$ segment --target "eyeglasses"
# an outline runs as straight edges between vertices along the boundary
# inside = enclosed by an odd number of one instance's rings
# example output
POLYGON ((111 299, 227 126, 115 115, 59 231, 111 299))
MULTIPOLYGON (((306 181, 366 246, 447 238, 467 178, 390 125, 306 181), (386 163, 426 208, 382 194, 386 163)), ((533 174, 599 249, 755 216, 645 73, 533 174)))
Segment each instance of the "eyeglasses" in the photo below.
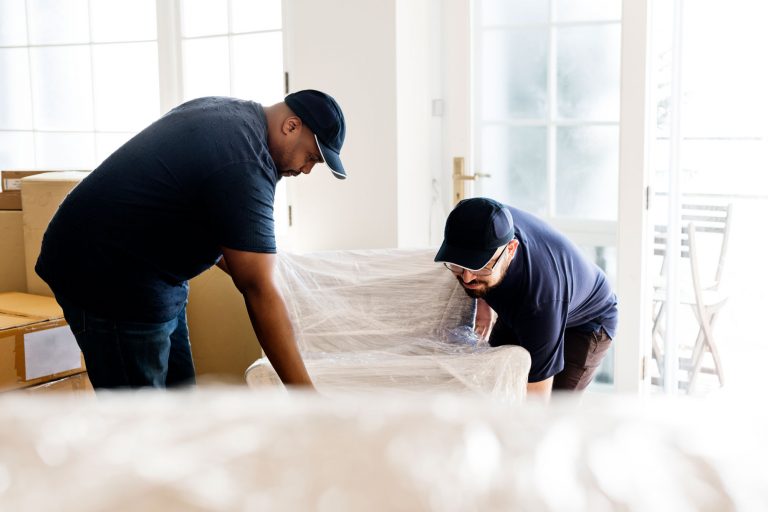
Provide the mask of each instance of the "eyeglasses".
POLYGON ((491 275, 494 271, 499 262, 503 257, 505 251, 501 251, 503 252, 496 258, 496 260, 489 269, 486 265, 480 269, 476 270, 469 269, 452 263, 444 262, 444 266, 453 273, 457 275, 460 275, 467 271, 477 276, 487 276, 491 275))

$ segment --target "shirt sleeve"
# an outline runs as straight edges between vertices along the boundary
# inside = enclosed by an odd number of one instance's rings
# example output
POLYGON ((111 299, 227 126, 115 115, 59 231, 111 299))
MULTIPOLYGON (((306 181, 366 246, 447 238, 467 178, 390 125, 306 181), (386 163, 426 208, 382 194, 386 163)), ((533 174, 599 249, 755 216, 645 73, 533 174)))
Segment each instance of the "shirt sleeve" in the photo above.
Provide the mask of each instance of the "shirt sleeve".
POLYGON ((268 253, 276 253, 273 208, 276 178, 271 179, 267 174, 269 170, 265 169, 256 162, 249 161, 231 164, 218 170, 206 181, 202 195, 203 199, 203 208, 217 243, 221 246, 244 251, 268 253))
POLYGON ((567 314, 567 303, 563 301, 552 301, 537 305, 529 312, 517 318, 513 327, 518 343, 529 351, 532 360, 529 376, 529 382, 537 382, 548 378, 560 372, 564 367, 564 337, 567 314))

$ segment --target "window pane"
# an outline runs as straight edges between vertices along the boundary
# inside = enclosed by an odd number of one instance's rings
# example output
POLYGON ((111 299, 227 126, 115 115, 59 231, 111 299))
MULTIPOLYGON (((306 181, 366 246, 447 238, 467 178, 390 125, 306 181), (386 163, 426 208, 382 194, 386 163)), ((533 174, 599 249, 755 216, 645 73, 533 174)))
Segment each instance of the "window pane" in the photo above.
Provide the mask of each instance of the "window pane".
POLYGON ((231 40, 233 64, 232 75, 232 95, 242 98, 251 99, 264 104, 271 104, 283 100, 282 34, 277 32, 239 36, 233 36, 231 40))
POLYGON ((579 119, 584 120, 619 121, 620 63, 620 24, 564 28, 557 31, 557 92, 558 114, 561 118, 579 119))
POLYGON ((500 201, 542 216, 547 215, 547 187, 546 150, 547 136, 545 127, 523 127, 487 126, 482 129, 481 148, 481 167, 479 172, 491 174, 491 178, 480 179, 476 184, 477 195, 491 197, 500 201))
POLYGON ((134 135, 131 133, 111 133, 107 134, 99 133, 96 136, 96 165, 98 165, 102 162, 116 150, 129 140, 134 135))
POLYGON ((91 0, 91 21, 93 42, 100 42, 115 41, 124 42, 142 40, 155 40, 157 31, 156 20, 156 9, 155 0, 91 0))
POLYGON ((547 110, 547 29, 525 29, 523 30, 486 30, 482 35, 480 87, 481 111, 484 120, 512 118, 545 118, 547 110))
POLYGON ((594 127, 562 127, 557 129, 556 215, 566 217, 590 219, 613 220, 617 219, 618 193, 618 127, 592 126, 594 127))
POLYGON ((89 42, 89 25, 88 0, 28 0, 27 5, 29 20, 29 38, 30 44, 58 44, 85 43, 89 42))
POLYGON ((0 169, 31 169, 36 167, 34 156, 34 140, 32 132, 0 132, 0 169))
POLYGON ((38 168, 59 169, 92 169, 94 165, 94 134, 52 133, 41 132, 37 134, 37 164, 38 168))
POLYGON ((156 119, 159 113, 157 43, 130 43, 125 44, 94 45, 93 50, 94 74, 94 98, 97 130, 122 131, 138 131, 156 119))
POLYGON ((213 95, 230 95, 228 37, 218 37, 205 39, 182 41, 184 75, 184 99, 186 100, 202 96, 213 95))
POLYGON ((232 0, 232 28, 233 32, 259 31, 268 30, 279 30, 282 26, 282 21, 281 0, 261 0, 257 1, 249 0, 232 0))
POLYGON ((555 4, 554 8, 556 22, 563 22, 617 20, 621 19, 621 6, 622 0, 555 0, 555 4))
POLYGON ((0 0, 0 46, 4 46, 27 45, 27 39, 25 3, 18 0, 0 0))
POLYGON ((0 49, 0 129, 8 129, 15 130, 32 128, 32 109, 29 79, 29 66, 28 51, 25 47, 16 49, 0 49))
POLYGON ((483 26, 504 25, 530 23, 547 23, 549 15, 549 0, 518 0, 514 1, 504 0, 483 0, 481 8, 481 22, 483 26))
POLYGON ((228 33, 228 4, 227 0, 182 0, 181 7, 181 15, 182 37, 191 37, 222 34, 228 33))
POLYGON ((72 46, 68 47, 50 47, 30 49, 32 60, 32 85, 35 125, 37 129, 48 130, 82 130, 87 131, 93 129, 93 117, 90 49, 86 46, 72 46))

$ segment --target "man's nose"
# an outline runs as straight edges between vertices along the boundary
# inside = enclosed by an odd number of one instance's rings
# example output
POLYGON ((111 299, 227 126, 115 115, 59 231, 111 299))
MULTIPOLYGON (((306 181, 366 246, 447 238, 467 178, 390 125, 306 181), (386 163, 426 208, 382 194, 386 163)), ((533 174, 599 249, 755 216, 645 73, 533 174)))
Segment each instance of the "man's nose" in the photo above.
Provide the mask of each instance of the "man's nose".
POLYGON ((300 172, 302 172, 304 174, 309 174, 311 171, 314 165, 314 162, 312 162, 306 164, 300 168, 300 172))
POLYGON ((462 274, 462 278, 464 282, 464 283, 468 283, 474 280, 475 276, 472 272, 466 269, 465 269, 462 274))

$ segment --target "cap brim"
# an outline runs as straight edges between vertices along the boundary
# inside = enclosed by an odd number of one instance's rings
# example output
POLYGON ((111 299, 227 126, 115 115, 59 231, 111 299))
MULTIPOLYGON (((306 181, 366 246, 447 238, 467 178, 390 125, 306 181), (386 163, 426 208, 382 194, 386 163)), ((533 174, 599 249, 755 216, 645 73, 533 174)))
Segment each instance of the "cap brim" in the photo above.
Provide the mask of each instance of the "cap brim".
POLYGON ((346 173, 340 159, 340 155, 317 139, 317 136, 315 135, 316 142, 320 150, 325 163, 327 164, 336 178, 341 179, 346 179, 346 173))
POLYGON ((444 241, 438 251, 434 259, 435 262, 446 262, 461 266, 471 271, 482 269, 492 259, 498 248, 487 250, 470 249, 453 246, 448 244, 444 241))

